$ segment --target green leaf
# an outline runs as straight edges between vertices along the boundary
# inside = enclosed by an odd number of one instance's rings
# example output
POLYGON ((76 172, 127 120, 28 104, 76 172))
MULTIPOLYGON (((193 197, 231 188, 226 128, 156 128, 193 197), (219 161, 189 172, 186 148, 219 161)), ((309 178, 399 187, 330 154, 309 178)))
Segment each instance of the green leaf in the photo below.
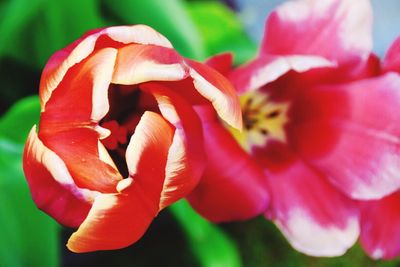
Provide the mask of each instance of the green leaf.
POLYGON ((166 1, 154 0, 148 0, 144 1, 140 0, 105 0, 107 7, 119 18, 128 24, 145 24, 150 26, 164 35, 168 38, 176 49, 185 56, 186 56, 198 59, 203 59, 205 56, 204 51, 199 34, 196 27, 187 12, 183 0, 170 0, 166 1))
POLYGON ((56 1, 34 0, 30 1, 22 0, 13 0, 9 3, 10 8, 4 8, 0 11, 8 13, 11 7, 17 6, 11 10, 19 15, 7 15, 6 18, 11 17, 2 24, 5 24, 4 29, 5 34, 2 34, 1 19, 0 20, 0 55, 5 54, 26 64, 41 69, 52 54, 80 37, 87 31, 92 29, 107 26, 100 12, 99 0, 87 0, 83 1, 75 0, 60 0, 56 1), (21 5, 10 3, 23 3, 21 5), (1 38, 6 39, 3 43, 1 38), (27 9, 21 11, 19 8, 27 9), (33 3, 38 3, 32 7, 33 3), (34 10, 29 12, 25 10, 34 10), (45 2, 45 5, 40 3, 45 2), (14 17, 19 19, 18 21, 14 17))
POLYGON ((38 13, 45 0, 10 0, 1 8, 0 17, 0 59, 4 53, 7 46, 13 44, 15 39, 21 36, 21 31, 24 26, 38 13))
POLYGON ((52 53, 66 46, 82 36, 86 32, 95 28, 105 27, 105 23, 101 16, 100 11, 99 2, 96 0, 87 0, 83 1, 79 0, 60 0, 56 1, 51 1, 47 4, 42 16, 36 23, 41 24, 38 28, 42 29, 34 39, 35 53, 37 55, 39 66, 44 65, 52 53))
POLYGON ((59 236, 58 238, 59 227, 57 223, 39 210, 34 204, 31 198, 27 184, 24 177, 21 160, 22 158, 23 144, 30 127, 37 121, 39 114, 39 106, 37 97, 30 97, 19 102, 9 110, 0 121, 0 223, 2 231, 0 242, 0 266, 4 266, 23 267, 28 266, 53 267, 59 265, 59 236))
POLYGON ((239 254, 233 241, 221 230, 215 225, 208 222, 197 214, 186 201, 182 200, 171 206, 170 209, 182 227, 188 239, 188 241, 194 253, 197 257, 203 267, 236 267, 241 266, 241 262, 239 254))
POLYGON ((187 6, 189 12, 200 32, 207 51, 207 56, 211 56, 218 53, 225 52, 232 52, 234 55, 235 64, 239 64, 248 60, 254 56, 256 52, 257 46, 246 34, 240 22, 235 14, 224 5, 222 3, 213 1, 194 1, 188 3, 187 6))
POLYGON ((22 99, 18 102, 8 111, 6 113, 0 120, 0 137, 22 144, 24 143, 29 132, 33 125, 38 123, 40 114, 40 105, 39 100, 37 96, 33 96, 22 99))

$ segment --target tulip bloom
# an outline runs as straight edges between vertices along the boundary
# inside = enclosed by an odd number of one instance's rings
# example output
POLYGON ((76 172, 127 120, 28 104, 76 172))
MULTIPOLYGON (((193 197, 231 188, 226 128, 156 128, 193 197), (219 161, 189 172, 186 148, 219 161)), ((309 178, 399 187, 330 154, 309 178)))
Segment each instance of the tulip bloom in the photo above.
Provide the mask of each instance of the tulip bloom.
MULTIPOLYGON (((400 232, 399 228, 400 220, 400 213, 398 209, 400 204, 400 192, 399 190, 381 199, 377 200, 363 201, 359 204, 361 209, 360 224, 361 228, 360 237, 361 244, 369 255, 376 259, 382 258, 386 259, 390 259, 400 255, 400 232)), ((398 76, 400 72, 400 38, 398 38, 389 49, 382 63, 382 74, 391 72, 395 75, 398 76)), ((391 142, 398 147, 400 142, 399 133, 397 128, 397 133, 391 136, 391 142)), ((395 128, 396 125, 387 124, 386 127, 395 128)), ((393 112, 393 117, 397 114, 395 110, 393 112)))
MULTIPOLYGON (((268 219, 273 220, 295 249, 316 256, 334 256, 343 254, 357 240, 360 230, 358 201, 381 199, 400 188, 400 151, 399 147, 400 119, 397 113, 400 105, 400 76, 396 73, 381 73, 379 60, 371 52, 371 8, 368 0, 326 0, 298 0, 285 3, 273 12, 268 18, 259 55, 249 63, 229 71, 229 57, 223 56, 213 59, 212 64, 227 75, 238 91, 242 108, 244 129, 241 133, 222 126, 205 107, 198 113, 206 123, 205 143, 212 143, 220 151, 229 151, 229 153, 219 152, 219 160, 210 161, 205 171, 206 176, 189 198, 200 213, 214 221, 226 221, 245 218, 229 212, 231 203, 248 208, 253 214, 262 211, 268 219), (210 186, 215 183, 228 184, 231 179, 240 193, 232 199, 225 199, 209 209, 203 209, 205 203, 216 203, 218 196, 224 195, 224 189, 210 186), (251 201, 260 194, 261 179, 265 181, 265 188, 270 192, 270 205, 264 208, 256 201, 251 201), (230 169, 225 168, 234 160, 238 162, 230 169)), ((382 217, 376 217, 372 223, 378 228, 378 221, 382 217)), ((388 205, 393 209, 395 205, 391 198, 388 205)), ((384 232, 386 238, 390 232, 384 232)))
POLYGON ((234 127, 241 127, 241 118, 239 102, 232 87, 223 76, 207 66, 181 57, 166 38, 147 26, 138 25, 106 28, 92 31, 52 56, 43 71, 40 87, 41 115, 39 130, 33 127, 27 141, 23 159, 24 171, 34 200, 38 207, 64 225, 79 228, 70 238, 67 245, 70 250, 80 252, 121 248, 131 244, 139 239, 160 210, 188 194, 197 184, 204 168, 204 149, 201 123, 193 108, 193 104, 210 102, 222 119, 234 127))

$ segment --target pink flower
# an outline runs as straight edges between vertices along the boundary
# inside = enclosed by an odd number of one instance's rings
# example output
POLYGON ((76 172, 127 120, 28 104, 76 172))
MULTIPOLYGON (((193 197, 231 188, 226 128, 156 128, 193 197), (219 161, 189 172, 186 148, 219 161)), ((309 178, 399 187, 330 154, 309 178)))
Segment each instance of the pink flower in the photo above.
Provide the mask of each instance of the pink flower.
POLYGON ((92 31, 52 56, 43 71, 40 88, 41 114, 39 132, 33 127, 26 143, 23 161, 25 174, 34 200, 38 207, 66 226, 79 228, 69 239, 67 246, 71 251, 80 252, 121 248, 130 245, 141 237, 160 210, 187 195, 197 184, 204 169, 204 149, 201 123, 192 106, 195 103, 211 103, 220 117, 237 128, 241 125, 240 106, 234 90, 224 77, 205 65, 181 57, 166 38, 147 26, 137 25, 106 28, 92 31))
MULTIPOLYGON (((378 200, 373 200, 360 202, 361 212, 360 224, 361 226, 360 240, 363 247, 369 255, 376 259, 382 258, 386 259, 390 259, 400 255, 400 214, 399 210, 400 202, 400 191, 396 191, 390 195, 378 200)), ((400 38, 398 38, 389 49, 382 63, 382 74, 390 72, 394 72, 397 77, 400 72, 400 38)), ((392 135, 388 141, 393 143, 393 146, 399 147, 400 140, 398 128, 396 134, 392 135)), ((385 128, 394 128, 398 125, 387 124, 385 128)), ((397 116, 397 111, 393 109, 393 116, 397 116)), ((382 100, 382 105, 387 105, 382 100)), ((392 168, 396 168, 395 164, 392 168)))
MULTIPOLYGON (((205 107, 197 108, 205 126, 205 143, 220 148, 218 154, 208 155, 210 159, 205 172, 206 176, 189 198, 192 204, 200 213, 214 221, 224 221, 248 218, 263 212, 268 219, 273 220, 294 248, 304 253, 316 256, 334 256, 343 254, 357 240, 360 230, 360 216, 359 201, 376 200, 395 192, 400 188, 400 118, 397 113, 400 103, 400 78, 397 72, 381 72, 379 60, 371 52, 371 34, 372 12, 368 0, 298 0, 285 3, 273 12, 268 18, 259 55, 252 61, 231 71, 228 56, 216 57, 209 63, 227 75, 238 91, 242 107, 244 129, 241 133, 223 126, 217 120, 214 112, 205 107), (205 203, 216 203, 210 210, 203 209, 205 203), (270 205, 265 195, 265 189, 270 193, 270 205), (210 188, 217 183, 223 186, 210 188)), ((398 70, 399 57, 396 52, 384 65, 387 70, 398 70)), ((394 207, 392 200, 372 205, 394 207)), ((364 233, 364 223, 368 215, 364 212, 361 227, 364 233)), ((377 216, 371 222, 378 232, 377 216)), ((389 248, 382 248, 382 255, 389 248)))

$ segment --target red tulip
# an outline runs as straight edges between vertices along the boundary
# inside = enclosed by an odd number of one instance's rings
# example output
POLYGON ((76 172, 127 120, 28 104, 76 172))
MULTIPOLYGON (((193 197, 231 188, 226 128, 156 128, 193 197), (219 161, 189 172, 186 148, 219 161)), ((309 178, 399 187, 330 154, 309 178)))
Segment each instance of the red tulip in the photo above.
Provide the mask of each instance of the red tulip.
POLYGON ((147 26, 138 25, 106 28, 92 31, 51 57, 43 72, 40 86, 41 116, 38 134, 33 126, 26 144, 23 161, 25 174, 34 200, 38 207, 66 226, 79 227, 66 244, 71 251, 80 252, 121 248, 130 245, 141 237, 159 211, 174 202, 186 196, 197 184, 204 168, 204 151, 201 122, 191 105, 210 102, 222 119, 234 127, 241 128, 241 118, 239 102, 232 87, 223 76, 210 68, 199 63, 185 59, 176 52, 166 38, 147 26))
MULTIPOLYGON (((229 58, 222 56, 211 59, 211 64, 226 74, 239 92, 242 108, 244 129, 242 133, 229 129, 218 122, 205 107, 199 113, 203 121, 211 122, 205 125, 205 144, 212 144, 218 153, 213 153, 211 157, 220 159, 210 161, 205 171, 206 176, 189 198, 200 213, 214 221, 224 221, 247 218, 231 211, 239 208, 248 209, 248 217, 263 212, 267 218, 273 220, 292 245, 299 251, 316 256, 333 256, 342 254, 358 239, 360 226, 358 201, 380 199, 400 189, 400 118, 397 113, 400 105, 400 77, 398 73, 381 73, 379 59, 371 53, 371 8, 368 0, 298 0, 285 3, 273 12, 268 18, 259 55, 252 61, 233 70, 229 70, 229 58), (259 197, 266 188, 270 193, 270 205, 266 206, 259 197), (228 191, 223 187, 212 187, 216 183, 227 185, 228 191), (210 203, 218 203, 208 209, 210 203)), ((389 70, 399 69, 398 53, 383 65, 389 70)), ((394 208, 393 201, 388 199, 389 207, 394 208)))

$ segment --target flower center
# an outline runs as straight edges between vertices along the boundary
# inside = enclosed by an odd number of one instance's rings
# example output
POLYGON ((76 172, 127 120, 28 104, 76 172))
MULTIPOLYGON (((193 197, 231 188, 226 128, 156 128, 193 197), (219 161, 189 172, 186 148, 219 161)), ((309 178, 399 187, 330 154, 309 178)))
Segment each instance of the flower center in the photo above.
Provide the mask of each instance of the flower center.
POLYGON ((232 129, 231 132, 235 138, 245 150, 250 152, 252 146, 265 146, 269 140, 274 140, 282 142, 286 142, 286 136, 284 126, 288 121, 287 112, 289 107, 289 103, 279 103, 269 100, 269 96, 267 93, 256 91, 251 91, 240 96, 240 101, 242 109, 243 121, 243 131, 241 132, 232 129))
POLYGON ((122 175, 127 176, 128 174, 125 157, 126 150, 131 136, 132 136, 141 117, 146 110, 149 110, 160 113, 156 102, 153 96, 140 90, 137 86, 116 85, 112 84, 108 90, 109 94, 108 95, 110 108, 107 114, 100 122, 100 126, 108 130, 109 131, 109 135, 101 141, 106 148, 111 157, 122 175))

